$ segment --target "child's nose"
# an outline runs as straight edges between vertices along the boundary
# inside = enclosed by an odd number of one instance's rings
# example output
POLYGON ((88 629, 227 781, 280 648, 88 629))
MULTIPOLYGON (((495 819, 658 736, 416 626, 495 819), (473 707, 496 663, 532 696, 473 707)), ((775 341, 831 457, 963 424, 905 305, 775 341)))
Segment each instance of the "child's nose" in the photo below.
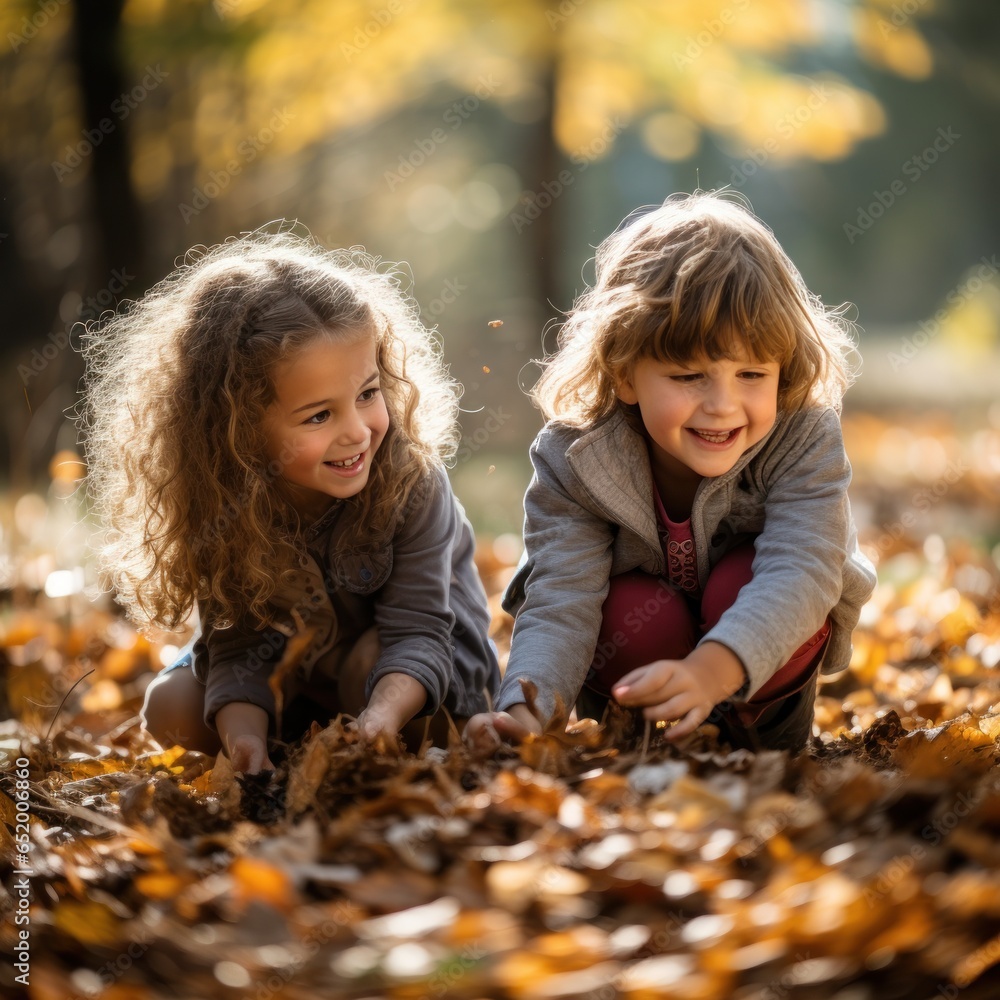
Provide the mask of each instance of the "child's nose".
POLYGON ((703 405, 706 412, 721 415, 733 412, 737 407, 736 393, 728 383, 722 380, 714 380, 710 386, 703 405))
POLYGON ((352 444, 365 442, 368 437, 368 427, 359 411, 353 410, 340 426, 340 441, 344 444, 352 444))

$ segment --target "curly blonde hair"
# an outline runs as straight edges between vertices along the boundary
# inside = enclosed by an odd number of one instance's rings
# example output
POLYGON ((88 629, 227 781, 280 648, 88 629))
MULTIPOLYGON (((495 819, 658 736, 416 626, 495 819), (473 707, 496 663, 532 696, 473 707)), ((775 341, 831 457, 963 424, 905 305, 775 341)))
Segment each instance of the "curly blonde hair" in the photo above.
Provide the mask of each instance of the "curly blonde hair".
POLYGON ((777 361, 780 366, 778 405, 787 412, 822 403, 837 407, 853 377, 854 327, 845 317, 850 305, 828 308, 812 293, 769 229, 737 198, 709 191, 670 198, 663 205, 633 220, 605 239, 596 250, 596 283, 578 297, 559 331, 557 353, 540 362, 543 371, 531 394, 546 418, 587 427, 621 407, 632 417, 635 411, 617 398, 616 389, 643 357, 683 364, 700 357, 733 359, 743 348, 757 361, 777 361))
POLYGON ((99 559, 129 617, 140 624, 174 628, 187 619, 197 601, 213 623, 224 625, 248 614, 262 628, 274 619, 268 603, 282 575, 296 566, 303 526, 280 486, 281 463, 268 462, 263 417, 275 397, 273 374, 277 363, 316 336, 372 332, 390 427, 375 457, 367 487, 345 503, 358 505, 358 520, 368 531, 360 545, 386 538, 434 463, 449 461, 457 447, 459 386, 448 376, 435 335, 423 325, 399 269, 383 265, 359 247, 331 251, 281 225, 277 232, 260 230, 211 248, 195 247, 171 275, 106 321, 91 326, 84 337, 85 393, 78 417, 85 437, 89 493, 106 526, 99 559))

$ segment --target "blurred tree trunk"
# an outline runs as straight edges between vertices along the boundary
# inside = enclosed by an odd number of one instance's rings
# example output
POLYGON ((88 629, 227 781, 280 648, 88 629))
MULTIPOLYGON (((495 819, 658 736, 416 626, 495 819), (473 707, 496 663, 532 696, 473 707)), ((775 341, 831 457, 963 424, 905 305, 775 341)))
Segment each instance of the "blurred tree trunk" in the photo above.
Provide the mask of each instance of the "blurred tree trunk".
POLYGON ((73 49, 81 97, 84 129, 100 129, 101 121, 107 119, 113 127, 95 146, 91 155, 91 239, 84 241, 85 252, 90 249, 84 296, 108 287, 114 270, 125 270, 136 279, 130 283, 129 296, 137 295, 146 284, 141 214, 131 180, 128 120, 121 121, 112 108, 112 103, 132 87, 125 79, 120 40, 121 15, 126 0, 74 0, 73 49))
MULTIPOLYGON (((562 157, 556 143, 554 123, 556 95, 555 91, 558 68, 554 57, 541 81, 547 109, 539 125, 539 138, 534 191, 541 192, 543 182, 553 183, 559 174, 562 157)), ((558 303, 558 271, 555 258, 558 252, 556 218, 561 206, 555 199, 552 206, 544 212, 537 221, 536 248, 538 259, 538 285, 542 301, 547 305, 558 303)))
MULTIPOLYGON (((541 194, 545 205, 545 184, 551 185, 559 177, 561 154, 557 146, 554 131, 556 64, 557 56, 554 52, 538 81, 545 94, 545 112, 536 125, 532 126, 532 136, 526 147, 521 174, 524 180, 524 190, 536 198, 541 194)), ((530 249, 522 265, 525 273, 525 285, 548 312, 549 303, 559 303, 558 272, 556 257, 558 250, 557 227, 558 199, 553 199, 530 224, 522 234, 530 249)), ((525 206, 521 205, 514 211, 522 211, 525 206)))

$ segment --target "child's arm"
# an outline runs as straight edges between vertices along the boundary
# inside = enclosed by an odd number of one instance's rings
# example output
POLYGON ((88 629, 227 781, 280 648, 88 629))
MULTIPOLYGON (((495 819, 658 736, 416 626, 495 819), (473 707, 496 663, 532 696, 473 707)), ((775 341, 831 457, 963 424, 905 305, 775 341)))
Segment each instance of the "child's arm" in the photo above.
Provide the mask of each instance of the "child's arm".
POLYGON ((254 773, 264 767, 274 770, 266 751, 266 742, 275 710, 274 698, 268 680, 283 648, 285 637, 275 630, 256 630, 243 622, 223 629, 206 624, 195 646, 195 674, 205 685, 204 722, 216 729, 235 770, 254 773))
POLYGON ((872 568, 857 552, 856 539, 847 493, 852 473, 845 452, 838 413, 831 409, 813 410, 794 415, 781 435, 772 442, 769 452, 749 470, 749 489, 762 495, 765 508, 764 530, 754 539, 753 578, 741 589, 735 601, 701 642, 717 642, 734 651, 745 667, 748 680, 740 699, 750 700, 808 637, 816 632, 840 602, 844 594, 846 566, 851 561, 852 579, 872 568))
MULTIPOLYGON (((392 571, 375 595, 374 620, 381 650, 365 684, 366 708, 358 722, 395 733, 414 717, 436 714, 447 696, 453 682, 455 614, 451 606, 453 565, 456 543, 462 535, 462 517, 445 469, 438 466, 414 491, 392 543, 392 571)), ((453 711, 461 708, 467 697, 459 690, 448 701, 453 711)))
POLYGON ((670 740, 677 740, 694 731, 710 714, 716 705, 724 701, 741 688, 747 679, 741 660, 727 647, 716 642, 708 641, 700 645, 682 660, 659 660, 626 674, 614 687, 612 693, 622 706, 633 708, 643 707, 643 716, 649 720, 679 720, 665 736, 670 740))
POLYGON ((494 708, 503 713, 525 703, 519 680, 531 680, 537 688, 535 705, 544 718, 552 715, 559 699, 567 710, 572 709, 594 657, 601 621, 602 607, 609 588, 614 530, 608 517, 593 504, 584 504, 580 498, 590 495, 575 473, 566 453, 579 435, 571 429, 549 425, 538 435, 529 452, 535 471, 525 496, 524 542, 528 558, 523 603, 517 608, 509 661, 494 708))
POLYGON ((232 702, 219 708, 215 716, 215 723, 221 740, 234 770, 253 774, 261 770, 275 770, 274 765, 268 757, 266 745, 269 723, 268 713, 258 705, 242 702, 232 702))
POLYGON ((371 740, 381 734, 393 740, 405 724, 417 715, 427 700, 427 692, 420 680, 403 673, 390 673, 382 676, 376 684, 365 708, 357 718, 358 729, 364 739, 371 740))

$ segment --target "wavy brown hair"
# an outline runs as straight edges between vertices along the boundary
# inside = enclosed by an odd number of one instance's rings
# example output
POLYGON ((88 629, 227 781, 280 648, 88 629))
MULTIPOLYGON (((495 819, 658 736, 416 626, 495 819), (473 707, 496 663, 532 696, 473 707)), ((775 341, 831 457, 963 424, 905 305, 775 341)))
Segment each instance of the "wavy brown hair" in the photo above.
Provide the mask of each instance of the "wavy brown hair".
POLYGON ((853 376, 854 326, 844 317, 850 305, 828 308, 810 290, 771 232, 739 199, 712 192, 675 197, 618 229, 596 248, 596 283, 578 297, 559 331, 557 353, 541 362, 543 372, 531 393, 546 418, 587 427, 622 406, 630 414, 634 409, 617 399, 616 388, 640 358, 685 364, 698 357, 733 359, 744 348, 753 359, 780 363, 778 406, 789 412, 810 405, 828 404, 838 406, 853 376))
POLYGON ((274 619, 268 604, 282 575, 297 564, 302 524, 280 487, 281 462, 268 462, 263 418, 275 395, 272 376, 277 364, 315 336, 371 332, 391 426, 374 459, 369 485, 349 501, 367 532, 359 546, 386 538, 434 463, 450 459, 456 447, 459 386, 446 374, 436 337, 424 326, 399 270, 382 264, 359 248, 329 251, 281 226, 278 232, 258 231, 208 249, 194 248, 177 269, 140 299, 86 332, 83 349, 87 368, 80 422, 85 435, 89 493, 106 527, 100 555, 118 598, 134 621, 173 629, 187 619, 197 601, 218 625, 248 616, 262 628, 274 619))

